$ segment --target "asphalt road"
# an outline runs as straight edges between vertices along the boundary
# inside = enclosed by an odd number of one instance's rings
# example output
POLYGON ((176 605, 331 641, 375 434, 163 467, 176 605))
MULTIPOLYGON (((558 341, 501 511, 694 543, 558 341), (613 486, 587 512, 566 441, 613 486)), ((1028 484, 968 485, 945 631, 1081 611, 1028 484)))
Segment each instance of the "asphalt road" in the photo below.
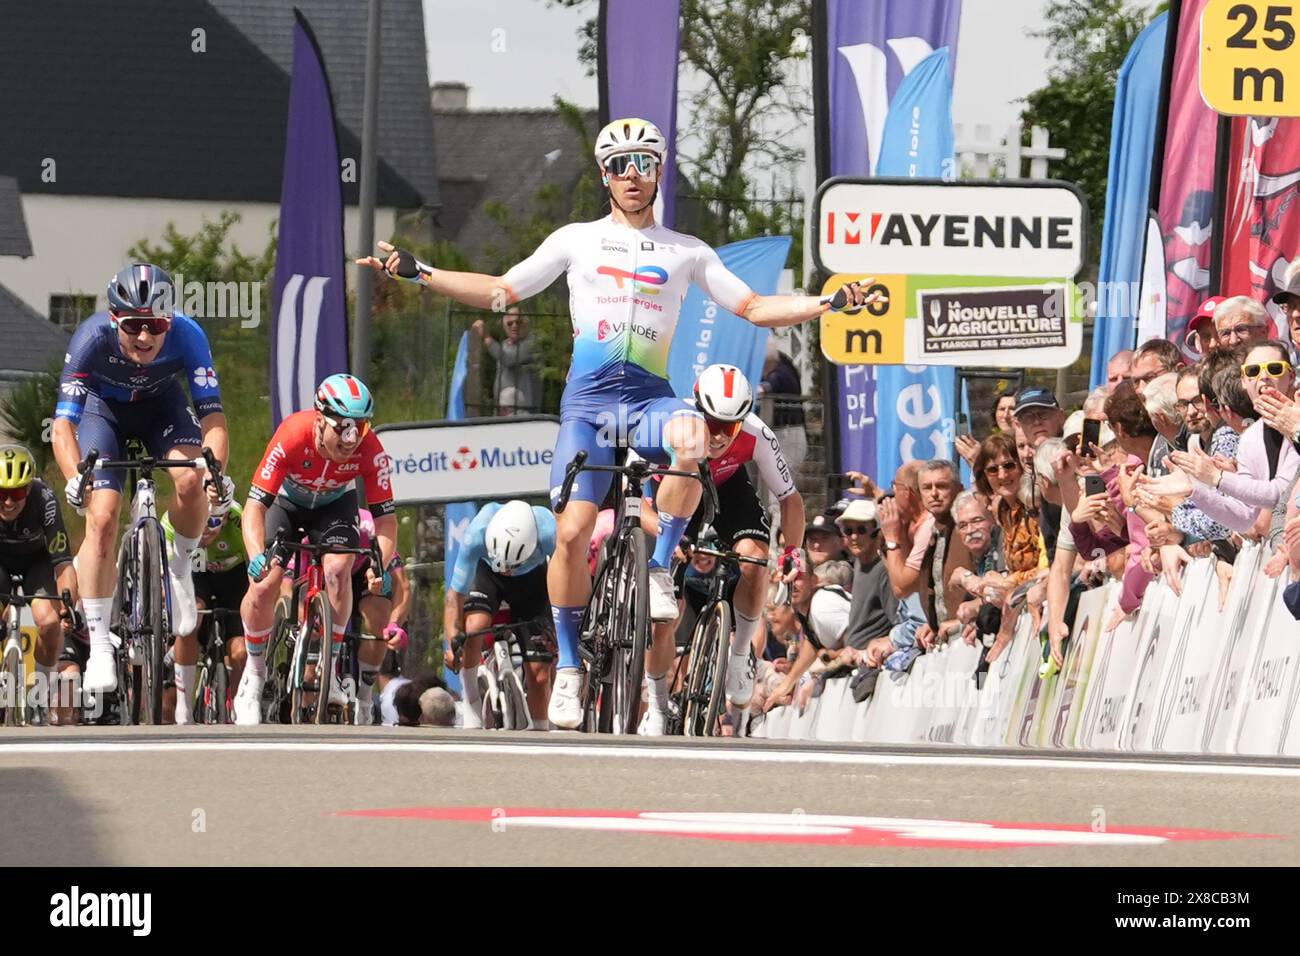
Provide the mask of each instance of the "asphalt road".
POLYGON ((7 730, 0 734, 0 818, 6 822, 0 865, 239 865, 377 863, 396 865, 530 864, 1145 865, 1251 865, 1300 863, 1294 805, 1300 762, 1284 760, 1135 759, 1118 756, 892 748, 751 741, 706 742, 557 735, 263 727, 246 730, 201 727, 74 730, 7 730))

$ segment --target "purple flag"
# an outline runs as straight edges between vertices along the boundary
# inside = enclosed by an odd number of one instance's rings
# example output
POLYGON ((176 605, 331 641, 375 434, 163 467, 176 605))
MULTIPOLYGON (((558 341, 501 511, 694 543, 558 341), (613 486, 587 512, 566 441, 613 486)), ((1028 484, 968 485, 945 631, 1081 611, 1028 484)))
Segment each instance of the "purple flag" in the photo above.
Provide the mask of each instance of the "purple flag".
POLYGON ((293 70, 290 93, 274 287, 270 378, 274 426, 296 411, 311 407, 317 384, 330 374, 348 371, 348 332, 345 294, 342 184, 332 96, 319 47, 305 19, 295 10, 293 70))
POLYGON ((599 19, 599 59, 600 115, 602 124, 621 118, 634 117, 648 120, 660 127, 670 145, 659 188, 663 205, 660 223, 671 228, 674 222, 676 173, 675 158, 677 87, 679 44, 679 0, 657 0, 653 4, 633 0, 602 0, 599 19))
MULTIPOLYGON (((878 0, 869 4, 856 0, 819 0, 825 4, 823 51, 829 102, 818 105, 829 117, 829 142, 818 140, 818 152, 829 150, 829 156, 821 155, 818 168, 834 176, 869 176, 875 173, 890 103, 902 80, 935 50, 944 47, 956 50, 961 12, 961 0, 878 0)), ((838 369, 839 400, 835 425, 839 437, 840 469, 870 472, 877 460, 875 368, 842 365, 838 369)), ((884 481, 893 476, 876 476, 884 481)))

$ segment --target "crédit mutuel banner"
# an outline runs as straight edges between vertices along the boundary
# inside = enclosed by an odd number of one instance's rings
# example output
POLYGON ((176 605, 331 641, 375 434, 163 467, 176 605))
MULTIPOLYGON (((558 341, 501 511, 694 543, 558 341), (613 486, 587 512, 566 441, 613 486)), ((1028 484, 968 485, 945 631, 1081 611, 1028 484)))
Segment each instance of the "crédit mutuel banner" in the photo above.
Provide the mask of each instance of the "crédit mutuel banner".
POLYGON ((503 418, 469 419, 381 426, 376 429, 392 461, 395 502, 399 505, 548 496, 552 458, 560 423, 556 416, 528 415, 503 418))
POLYGON ((846 281, 869 279, 878 301, 855 313, 825 313, 820 322, 823 355, 836 364, 941 365, 993 368, 1061 368, 1079 358, 1083 337, 1083 310, 1074 280, 1084 261, 1087 207, 1076 186, 1058 182, 1013 183, 837 178, 824 183, 815 199, 816 265, 829 276, 822 294, 831 294, 846 281))

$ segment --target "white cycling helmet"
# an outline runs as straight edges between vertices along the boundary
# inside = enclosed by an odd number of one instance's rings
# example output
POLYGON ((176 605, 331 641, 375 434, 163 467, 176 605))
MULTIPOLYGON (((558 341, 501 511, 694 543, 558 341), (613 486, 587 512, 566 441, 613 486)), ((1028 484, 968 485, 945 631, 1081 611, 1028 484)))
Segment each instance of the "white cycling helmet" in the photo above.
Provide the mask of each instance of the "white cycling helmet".
POLYGON ((487 557, 492 571, 499 573, 510 573, 515 571, 533 555, 538 545, 538 529, 532 507, 522 500, 511 500, 503 505, 489 522, 486 534, 487 557))
POLYGON ((625 118, 612 121, 599 132, 595 142, 594 153, 598 164, 602 167, 611 156, 631 152, 647 151, 656 155, 662 167, 665 160, 667 149, 667 140, 656 125, 646 120, 635 118, 625 118))
POLYGON ((694 393, 697 407, 713 419, 725 422, 740 422, 749 414, 753 405, 753 390, 746 376, 736 366, 725 364, 714 364, 705 368, 696 383, 694 393))

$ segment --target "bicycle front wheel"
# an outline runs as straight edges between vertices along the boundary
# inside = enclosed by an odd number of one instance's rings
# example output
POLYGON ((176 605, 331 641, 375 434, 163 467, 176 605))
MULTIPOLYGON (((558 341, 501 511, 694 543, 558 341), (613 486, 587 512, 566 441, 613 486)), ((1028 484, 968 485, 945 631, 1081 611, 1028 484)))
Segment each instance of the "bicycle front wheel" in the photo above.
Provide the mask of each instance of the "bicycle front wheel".
POLYGON ((503 677, 502 698, 503 728, 507 730, 525 730, 529 724, 529 715, 526 702, 526 697, 518 671, 512 670, 503 677))
POLYGON ((330 684, 334 679, 334 653, 330 645, 334 638, 334 620, 330 610, 329 598, 322 592, 315 597, 307 608, 307 631, 308 639, 314 641, 320 650, 320 657, 316 662, 316 723, 329 723, 329 694, 330 684))
POLYGON ((703 736, 717 736, 719 732, 719 720, 725 706, 725 688, 732 624, 730 607, 724 602, 719 602, 715 607, 707 625, 707 639, 712 650, 711 672, 708 684, 708 696, 703 736))
POLYGON ((3 676, 4 688, 7 698, 4 702, 4 726, 9 727, 23 726, 26 722, 25 704, 26 700, 25 671, 25 664, 20 644, 18 640, 10 641, 6 635, 3 665, 3 676))
POLYGON ((167 573, 162 547, 162 527, 155 522, 146 522, 137 533, 140 541, 139 552, 141 574, 140 591, 143 602, 139 638, 143 652, 142 703, 149 724, 156 726, 162 724, 162 697, 164 677, 164 662, 168 624, 164 579, 167 573))
POLYGON ((602 708, 606 732, 621 734, 635 732, 641 708, 641 688, 644 671, 644 657, 650 627, 647 546, 645 532, 640 528, 633 528, 626 532, 621 544, 613 591, 614 598, 610 631, 611 651, 611 684, 604 689, 609 701, 602 708))

